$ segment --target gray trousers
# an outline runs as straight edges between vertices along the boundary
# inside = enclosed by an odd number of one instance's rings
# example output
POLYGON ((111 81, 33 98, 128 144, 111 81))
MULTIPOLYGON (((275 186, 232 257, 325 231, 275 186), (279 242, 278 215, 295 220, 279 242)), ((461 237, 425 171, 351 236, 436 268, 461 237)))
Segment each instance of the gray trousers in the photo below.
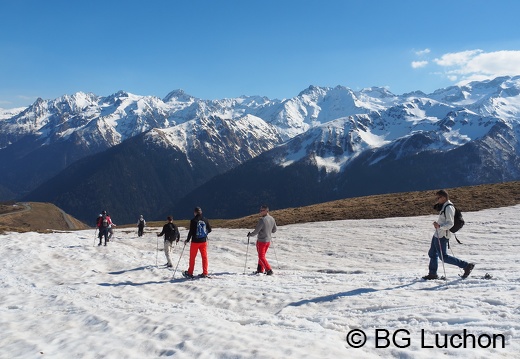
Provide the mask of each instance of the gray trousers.
POLYGON ((173 249, 173 242, 171 242, 168 240, 164 240, 164 252, 167 260, 167 264, 169 265, 173 265, 171 255, 171 253, 173 249))

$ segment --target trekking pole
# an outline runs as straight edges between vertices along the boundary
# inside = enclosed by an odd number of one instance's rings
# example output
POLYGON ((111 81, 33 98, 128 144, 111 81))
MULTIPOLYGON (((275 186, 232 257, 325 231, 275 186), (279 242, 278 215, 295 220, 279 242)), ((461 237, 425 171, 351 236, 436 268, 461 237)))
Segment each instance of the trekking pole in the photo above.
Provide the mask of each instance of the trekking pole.
POLYGON ((96 226, 95 230, 94 245, 92 246, 96 246, 97 232, 97 228, 96 226))
POLYGON ((444 275, 445 280, 447 280, 447 277, 445 267, 444 261, 442 248, 440 238, 438 233, 438 229, 436 229, 437 238, 438 238, 439 247, 440 255, 443 267, 444 275))
MULTIPOLYGON (((453 257, 456 257, 451 247, 451 245, 448 245, 449 248, 453 257)), ((463 269, 459 267, 459 271, 461 272, 462 275, 464 272, 464 270, 463 269)))
POLYGON ((244 269, 244 275, 246 272, 247 261, 249 245, 250 241, 250 236, 248 232, 247 239, 247 244, 246 255, 244 269))
POLYGON ((177 264, 173 274, 172 278, 175 278, 175 275, 177 270, 183 254, 184 250, 186 246, 186 242, 184 242, 184 245, 182 250, 177 264))
POLYGON ((157 240, 156 253, 156 268, 158 268, 158 259, 159 243, 158 245, 159 241, 159 236, 157 236, 157 240))
POLYGON ((277 263, 278 269, 280 269, 279 261, 278 260, 275 246, 274 245, 274 236, 271 240, 273 244, 273 248, 275 255, 275 256, 277 263))

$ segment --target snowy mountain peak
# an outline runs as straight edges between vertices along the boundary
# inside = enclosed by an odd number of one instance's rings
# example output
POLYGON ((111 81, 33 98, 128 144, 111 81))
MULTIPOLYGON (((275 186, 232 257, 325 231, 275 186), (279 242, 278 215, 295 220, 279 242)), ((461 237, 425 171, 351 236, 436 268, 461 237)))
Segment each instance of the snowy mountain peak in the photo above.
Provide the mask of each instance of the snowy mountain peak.
POLYGON ((317 98, 321 96, 323 96, 331 89, 327 87, 320 87, 312 85, 309 86, 309 87, 302 91, 296 96, 298 97, 302 97, 307 96, 313 98, 317 98))
MULTIPOLYGON (((520 77, 505 77, 490 81, 450 87, 428 95, 417 92, 412 96, 396 96, 385 88, 373 87, 355 91, 344 86, 328 87, 310 86, 295 97, 281 101, 259 96, 246 96, 213 100, 201 100, 185 94, 181 89, 173 91, 163 100, 153 96, 140 96, 121 91, 105 98, 79 92, 50 101, 40 99, 24 111, 0 121, 0 172, 8 175, 0 177, 0 188, 16 194, 30 191, 51 193, 49 189, 37 191, 36 186, 47 180, 57 196, 64 191, 63 182, 48 180, 68 168, 79 159, 102 152, 111 156, 116 169, 130 161, 105 150, 118 145, 135 155, 146 152, 146 156, 155 160, 148 165, 127 170, 130 175, 142 179, 143 173, 133 173, 141 168, 148 177, 156 175, 157 183, 167 180, 153 168, 165 158, 175 158, 175 168, 170 169, 180 181, 175 196, 184 195, 217 175, 222 175, 219 192, 226 186, 233 190, 241 186, 223 173, 239 166, 252 165, 244 173, 256 174, 258 162, 269 176, 277 172, 271 188, 260 192, 272 194, 271 201, 291 201, 296 198, 306 201, 386 190, 402 190, 414 186, 439 186, 438 179, 427 176, 431 169, 424 167, 430 163, 442 163, 433 172, 449 172, 445 184, 472 184, 516 179, 520 177, 518 166, 520 155, 520 77), (368 184, 366 178, 393 176, 387 186, 376 181, 368 184), (448 158, 450 150, 460 154, 453 160, 448 158), (278 184, 286 181, 284 191, 277 191, 278 184), (304 187, 308 189, 303 195, 300 189, 304 187), (35 173, 28 175, 28 167, 35 173), (401 166, 399 171, 394 171, 395 166, 401 166), (298 193, 290 193, 296 187, 298 193)), ((84 196, 84 185, 75 198, 64 196, 71 203, 78 204, 84 196)), ((92 168, 82 162, 78 164, 87 179, 92 168)), ((119 202, 126 204, 128 195, 120 193, 119 202)), ((248 184, 243 193, 259 186, 248 184)), ((99 178, 107 178, 108 173, 99 171, 99 178)), ((127 205, 122 205, 119 211, 130 211, 127 205)))
POLYGON ((174 101, 177 102, 192 102, 196 98, 186 93, 181 89, 177 89, 172 91, 165 96, 163 100, 166 103, 174 101))

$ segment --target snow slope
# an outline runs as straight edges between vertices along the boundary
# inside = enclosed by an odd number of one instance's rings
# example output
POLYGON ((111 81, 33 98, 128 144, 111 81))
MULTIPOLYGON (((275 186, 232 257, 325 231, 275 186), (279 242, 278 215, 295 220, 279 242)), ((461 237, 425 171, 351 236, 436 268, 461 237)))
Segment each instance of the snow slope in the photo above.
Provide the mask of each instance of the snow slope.
MULTIPOLYGON (((466 225, 458 236, 464 244, 451 244, 457 257, 477 263, 469 279, 458 280, 459 269, 446 265, 447 282, 417 280, 427 273, 427 253, 436 216, 326 222, 281 226, 268 253, 275 276, 243 275, 247 253, 247 273, 256 269, 256 251, 252 243, 247 252, 247 229, 215 229, 210 236, 209 251, 211 279, 183 280, 179 272, 187 268, 188 246, 181 259, 182 241, 174 250, 174 261, 180 263, 177 273, 156 265, 165 263, 163 251, 157 251, 157 228, 147 228, 144 237, 138 238, 134 229, 119 229, 107 247, 95 247, 94 230, 48 234, 10 233, 0 236, 0 287, 0 358, 402 358, 516 358, 520 350, 520 268, 518 236, 520 232, 520 206, 465 213, 466 225), (356 349, 347 343, 347 337, 358 343, 361 334, 352 330, 362 330, 367 336, 366 345, 356 349), (467 338, 465 348, 456 348, 463 332, 478 339, 475 345, 467 338), (447 348, 437 348, 436 338, 443 344, 446 336, 454 340, 447 348), (488 347, 490 337, 497 342, 488 347), (488 272, 493 279, 482 278, 488 272), (383 339, 388 332, 390 342, 383 339)), ((200 256, 196 264, 196 274, 201 272, 200 256)))

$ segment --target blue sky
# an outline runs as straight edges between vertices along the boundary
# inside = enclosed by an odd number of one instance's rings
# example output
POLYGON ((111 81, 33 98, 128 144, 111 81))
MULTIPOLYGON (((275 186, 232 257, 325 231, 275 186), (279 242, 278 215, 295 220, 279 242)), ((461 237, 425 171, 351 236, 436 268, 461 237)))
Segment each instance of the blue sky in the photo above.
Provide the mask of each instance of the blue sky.
POLYGON ((357 90, 373 86, 386 87, 396 95, 419 89, 428 93, 440 88, 470 80, 520 74, 520 28, 518 24, 519 0, 321 0, 317 1, 253 0, 124 0, 82 1, 0 0, 0 108, 11 108, 31 105, 37 98, 50 99, 80 91, 105 96, 123 90, 139 95, 151 95, 163 98, 172 90, 182 89, 189 94, 202 99, 230 98, 245 95, 260 95, 279 99, 293 97, 309 86, 344 86, 357 90))

